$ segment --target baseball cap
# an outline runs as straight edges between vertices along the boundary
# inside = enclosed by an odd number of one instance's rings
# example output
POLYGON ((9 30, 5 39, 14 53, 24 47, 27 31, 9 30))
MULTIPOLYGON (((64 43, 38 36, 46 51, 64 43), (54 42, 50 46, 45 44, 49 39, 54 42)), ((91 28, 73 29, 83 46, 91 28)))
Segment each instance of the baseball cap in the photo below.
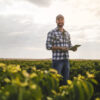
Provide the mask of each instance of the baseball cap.
POLYGON ((64 16, 62 14, 58 14, 56 17, 56 20, 60 18, 63 18, 64 20, 64 16))

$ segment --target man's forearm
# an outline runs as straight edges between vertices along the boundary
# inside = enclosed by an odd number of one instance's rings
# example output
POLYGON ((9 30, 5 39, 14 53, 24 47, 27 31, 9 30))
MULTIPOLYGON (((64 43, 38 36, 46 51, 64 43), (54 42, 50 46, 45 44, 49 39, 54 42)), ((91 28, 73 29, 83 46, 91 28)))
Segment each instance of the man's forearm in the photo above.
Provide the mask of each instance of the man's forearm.
POLYGON ((52 45, 52 50, 62 50, 62 48, 61 47, 53 46, 52 45))
POLYGON ((58 50, 67 51, 69 49, 66 47, 62 47, 54 46, 53 45, 52 50, 58 50))

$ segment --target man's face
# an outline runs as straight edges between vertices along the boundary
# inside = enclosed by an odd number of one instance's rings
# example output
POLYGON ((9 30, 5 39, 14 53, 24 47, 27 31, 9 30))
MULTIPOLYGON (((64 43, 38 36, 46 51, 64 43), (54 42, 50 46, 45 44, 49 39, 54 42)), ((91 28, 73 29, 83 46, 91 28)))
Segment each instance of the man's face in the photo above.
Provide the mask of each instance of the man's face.
POLYGON ((63 27, 64 25, 64 19, 62 18, 60 18, 56 20, 56 22, 58 27, 63 27))

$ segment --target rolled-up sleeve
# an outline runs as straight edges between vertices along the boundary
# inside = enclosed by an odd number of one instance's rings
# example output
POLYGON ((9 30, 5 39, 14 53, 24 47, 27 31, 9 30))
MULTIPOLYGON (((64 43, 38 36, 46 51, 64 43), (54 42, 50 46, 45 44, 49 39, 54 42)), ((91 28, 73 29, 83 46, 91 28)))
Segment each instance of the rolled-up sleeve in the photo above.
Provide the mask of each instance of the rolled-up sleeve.
POLYGON ((46 48, 47 50, 51 50, 53 45, 53 35, 51 31, 49 33, 48 31, 46 42, 46 48))

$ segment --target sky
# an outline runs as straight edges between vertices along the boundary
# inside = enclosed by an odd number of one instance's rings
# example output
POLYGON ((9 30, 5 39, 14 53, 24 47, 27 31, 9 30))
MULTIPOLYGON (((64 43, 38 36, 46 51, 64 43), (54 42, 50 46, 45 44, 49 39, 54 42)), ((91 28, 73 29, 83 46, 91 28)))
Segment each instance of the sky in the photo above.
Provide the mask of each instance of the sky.
POLYGON ((70 33, 72 45, 79 44, 83 45, 75 52, 69 51, 69 58, 72 59, 100 59, 100 8, 99 3, 100 5, 100 0, 0 0, 0 58, 20 58, 39 59, 52 58, 52 51, 46 49, 45 44, 48 32, 56 27, 56 17, 59 13, 60 14, 64 15, 65 19, 65 21, 64 28, 70 33))

